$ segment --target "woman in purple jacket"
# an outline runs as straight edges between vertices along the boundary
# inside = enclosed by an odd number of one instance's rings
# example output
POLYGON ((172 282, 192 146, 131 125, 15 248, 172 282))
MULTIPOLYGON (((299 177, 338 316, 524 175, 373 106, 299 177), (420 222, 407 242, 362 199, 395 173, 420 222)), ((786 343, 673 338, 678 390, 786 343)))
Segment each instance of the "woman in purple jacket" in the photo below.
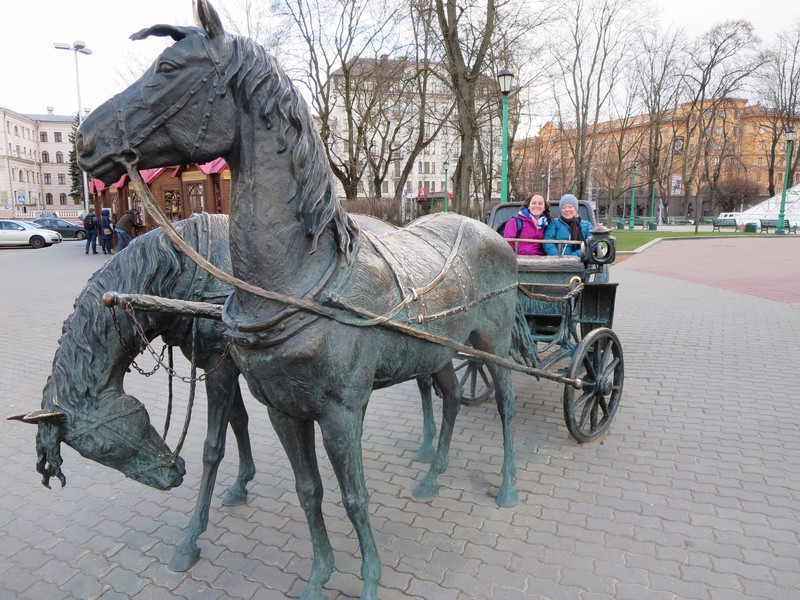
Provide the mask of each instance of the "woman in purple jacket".
MULTIPOLYGON (((529 200, 527 206, 520 211, 517 215, 507 221, 504 230, 503 236, 509 239, 540 240, 544 238, 545 230, 550 221, 549 204, 542 195, 534 194, 529 200)), ((510 241, 509 245, 516 250, 518 255, 546 255, 541 243, 526 241, 514 242, 510 241)))

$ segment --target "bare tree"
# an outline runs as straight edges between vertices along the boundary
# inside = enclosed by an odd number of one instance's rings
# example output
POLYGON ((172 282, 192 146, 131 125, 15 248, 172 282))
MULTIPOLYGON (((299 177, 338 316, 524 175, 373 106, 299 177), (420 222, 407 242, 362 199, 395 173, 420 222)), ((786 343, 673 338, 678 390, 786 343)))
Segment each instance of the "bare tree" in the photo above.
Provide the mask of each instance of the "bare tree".
POLYGON ((641 159, 646 170, 641 174, 647 178, 648 186, 647 192, 651 199, 658 195, 662 203, 668 207, 670 191, 670 177, 673 171, 674 151, 674 138, 672 134, 671 121, 682 96, 681 91, 682 81, 681 72, 685 59, 685 40, 683 31, 669 29, 663 32, 658 24, 639 33, 638 42, 641 52, 636 62, 635 75, 638 91, 648 119, 646 137, 646 156, 641 159))
POLYGON ((561 6, 559 12, 562 16, 558 28, 549 45, 551 56, 555 65, 553 89, 559 127, 576 131, 576 135, 569 137, 569 148, 574 166, 574 191, 580 198, 584 195, 598 141, 596 128, 606 115, 610 98, 615 87, 623 83, 626 69, 631 62, 634 35, 647 13, 626 0, 566 0, 561 6))
POLYGON ((715 26, 700 38, 688 52, 689 58, 683 78, 688 96, 688 107, 683 117, 683 131, 685 135, 682 170, 685 200, 688 206, 692 191, 698 197, 694 209, 696 231, 699 226, 702 214, 702 202, 699 197, 699 192, 703 184, 709 182, 707 171, 703 169, 705 154, 714 140, 721 122, 725 119, 725 105, 731 96, 742 91, 752 73, 757 70, 763 60, 756 54, 758 41, 753 32, 753 24, 742 20, 729 20, 715 26))
POLYGON ((401 54, 396 27, 401 16, 400 3, 387 0, 379 4, 365 0, 284 0, 281 12, 293 24, 292 31, 302 43, 303 51, 297 58, 296 67, 302 74, 300 81, 307 86, 319 121, 320 131, 326 146, 330 167, 343 186, 346 198, 354 199, 358 196, 359 186, 368 164, 365 152, 370 148, 368 124, 364 119, 365 113, 369 119, 369 106, 374 104, 373 95, 386 93, 371 83, 385 66, 379 58, 384 55, 401 54))
MULTIPOLYGON (((796 121, 800 112, 800 19, 797 19, 791 29, 780 34, 774 46, 765 53, 765 62, 759 74, 758 85, 764 108, 761 125, 769 136, 769 143, 764 147, 768 168, 768 190, 770 197, 776 194, 776 182, 782 182, 784 171, 776 168, 780 158, 778 150, 782 141, 785 141, 785 133, 796 121)), ((797 168, 800 153, 796 153, 790 168, 790 181, 793 181, 793 175, 797 168)))

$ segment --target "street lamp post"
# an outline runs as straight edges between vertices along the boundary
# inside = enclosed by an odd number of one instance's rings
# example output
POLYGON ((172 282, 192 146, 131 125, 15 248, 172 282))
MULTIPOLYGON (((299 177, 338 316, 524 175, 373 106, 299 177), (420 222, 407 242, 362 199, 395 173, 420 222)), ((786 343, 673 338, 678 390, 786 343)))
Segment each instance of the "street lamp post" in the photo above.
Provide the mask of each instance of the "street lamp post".
POLYGON ((505 67, 498 75, 499 86, 502 94, 502 142, 501 185, 501 203, 508 202, 508 96, 510 92, 514 74, 505 67))
POLYGON ((629 230, 634 230, 634 218, 635 200, 636 178, 636 162, 633 163, 632 179, 631 202, 630 210, 629 215, 629 222, 628 226, 629 230))
MULTIPOLYGON (((54 43, 55 49, 69 50, 74 52, 75 60, 75 68, 77 89, 78 111, 78 115, 79 125, 83 122, 83 112, 81 100, 81 93, 78 60, 78 54, 91 55, 93 51, 86 47, 86 42, 78 40, 71 45, 66 43, 54 43)), ((88 212, 88 200, 89 194, 87 173, 82 170, 83 192, 83 202, 84 212, 88 212)))
POLYGON ((448 186, 449 157, 448 155, 445 159, 444 168, 445 179, 444 186, 444 212, 448 212, 449 207, 448 186))
POLYGON ((783 188, 781 196, 781 201, 779 215, 775 233, 779 235, 785 234, 785 208, 787 189, 789 186, 789 180, 790 166, 793 146, 794 130, 791 128, 786 131, 787 149, 787 154, 784 177, 783 188))

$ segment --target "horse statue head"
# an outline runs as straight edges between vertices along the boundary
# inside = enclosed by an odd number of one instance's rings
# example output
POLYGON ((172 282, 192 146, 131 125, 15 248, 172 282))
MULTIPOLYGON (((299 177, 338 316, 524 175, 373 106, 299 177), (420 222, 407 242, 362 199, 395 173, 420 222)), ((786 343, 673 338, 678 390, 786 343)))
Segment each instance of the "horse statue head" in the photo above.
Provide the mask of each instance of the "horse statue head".
POLYGON ((178 486, 182 483, 185 470, 184 461, 179 457, 173 457, 169 448, 152 426, 146 409, 135 397, 122 393, 97 397, 91 408, 84 405, 86 412, 72 410, 73 406, 61 411, 57 397, 42 404, 51 404, 53 408, 45 408, 12 418, 39 425, 36 438, 37 458, 37 470, 42 476, 42 484, 49 488, 49 480, 55 476, 64 487, 66 478, 61 470, 62 459, 60 449, 61 441, 66 443, 85 457, 121 472, 128 477, 155 488, 165 490, 178 486))

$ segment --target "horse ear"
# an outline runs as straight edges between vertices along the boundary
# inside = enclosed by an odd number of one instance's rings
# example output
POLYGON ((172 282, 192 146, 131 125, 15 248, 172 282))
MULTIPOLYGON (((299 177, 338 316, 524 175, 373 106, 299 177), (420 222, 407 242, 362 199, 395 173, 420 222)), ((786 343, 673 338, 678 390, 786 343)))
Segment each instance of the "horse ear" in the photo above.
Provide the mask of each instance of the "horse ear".
POLYGON ((221 36, 225 34, 221 21, 216 11, 210 3, 206 0, 197 0, 194 2, 195 14, 195 18, 197 26, 204 30, 210 38, 221 36))
POLYGON ((40 409, 27 413, 23 413, 7 417, 7 420, 18 420, 26 423, 35 424, 42 422, 46 422, 57 421, 61 419, 66 415, 62 412, 44 409, 40 409))

